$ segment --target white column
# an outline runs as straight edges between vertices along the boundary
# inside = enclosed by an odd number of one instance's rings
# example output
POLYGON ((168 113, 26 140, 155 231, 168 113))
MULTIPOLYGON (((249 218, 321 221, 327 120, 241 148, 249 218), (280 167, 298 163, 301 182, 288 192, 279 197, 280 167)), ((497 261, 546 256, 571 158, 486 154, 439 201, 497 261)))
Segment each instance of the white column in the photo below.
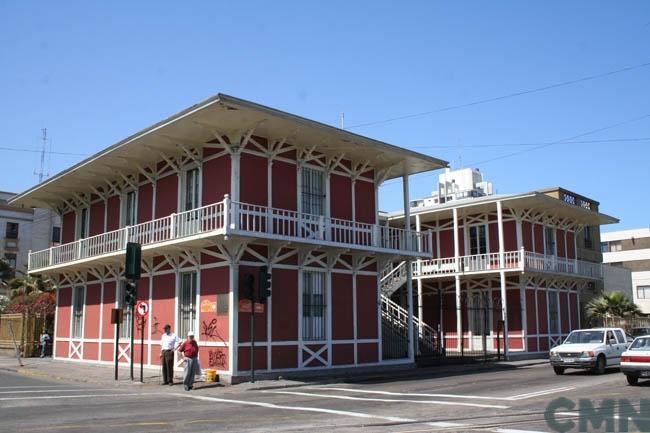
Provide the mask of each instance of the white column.
POLYGON ((462 325, 462 316, 461 293, 461 284, 459 272, 460 272, 459 248, 458 225, 458 212, 457 208, 453 208, 453 226, 454 248, 454 256, 457 275, 455 275, 455 285, 456 317, 457 350, 460 352, 463 344, 462 325))
MULTIPOLYGON (((241 150, 238 143, 231 146, 231 177, 230 194, 231 202, 240 202, 240 181, 241 175, 240 166, 241 150)), ((238 203, 231 203, 231 219, 230 224, 233 229, 239 229, 239 218, 237 210, 239 209, 238 203)))
POLYGON ((525 284, 521 284, 520 280, 520 306, 522 314, 521 313, 522 327, 522 340, 524 351, 528 353, 528 338, 527 315, 527 288, 525 284))
MULTIPOLYGON (((424 311, 423 300, 423 287, 422 280, 420 277, 417 281, 417 287, 418 309, 419 326, 418 332, 418 336, 422 334, 424 321, 423 320, 424 311)), ((421 230, 421 219, 419 214, 415 214, 416 231, 419 233, 421 230)), ((417 273, 420 274, 421 264, 421 259, 422 258, 418 257, 417 262, 417 273)))
POLYGON ((238 371, 237 367, 238 357, 238 303, 238 279, 239 265, 231 261, 229 268, 229 283, 230 287, 229 296, 229 370, 232 376, 236 376, 238 371))
MULTIPOLYGON (((413 325, 413 296, 411 259, 407 258, 405 263, 407 271, 407 279, 406 283, 407 289, 407 307, 408 315, 407 319, 408 327, 408 356, 411 361, 413 361, 417 343, 417 339, 414 340, 413 325)), ((405 240, 406 248, 410 249, 410 213, 409 190, 409 180, 408 173, 403 174, 403 189, 404 211, 404 218, 405 240)))
POLYGON ((497 217, 498 227, 499 249, 500 279, 501 298, 502 310, 502 319, 504 326, 503 337, 504 345, 503 349, 506 360, 508 356, 508 332, 507 309, 506 284, 506 280, 504 268, 504 242, 503 219, 502 205, 501 201, 497 201, 497 217))

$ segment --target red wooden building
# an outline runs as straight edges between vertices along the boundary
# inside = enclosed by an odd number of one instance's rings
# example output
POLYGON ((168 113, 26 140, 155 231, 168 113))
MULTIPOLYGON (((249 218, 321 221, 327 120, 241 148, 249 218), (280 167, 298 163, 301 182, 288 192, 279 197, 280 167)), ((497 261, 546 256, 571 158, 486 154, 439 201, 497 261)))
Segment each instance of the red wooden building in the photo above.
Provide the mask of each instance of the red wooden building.
MULTIPOLYGON (((384 304, 385 308, 414 310, 419 345, 417 353, 421 355, 443 356, 492 356, 498 352, 510 358, 543 354, 563 340, 571 330, 581 328, 581 294, 593 295, 602 284, 602 259, 599 249, 599 225, 618 222, 615 218, 598 212, 598 202, 560 188, 553 188, 519 194, 497 195, 461 199, 426 205, 421 201, 410 209, 410 225, 416 230, 432 230, 432 259, 404 260, 382 270, 382 293, 393 300, 384 304), (418 286, 409 289, 409 279, 418 286)), ((395 212, 383 215, 387 225, 404 226, 404 212, 395 212)))
MULTIPOLYGON (((403 332, 404 323, 382 326, 379 272, 390 262, 432 258, 432 233, 378 224, 377 187, 387 179, 403 177, 408 211, 408 175, 446 166, 443 161, 250 102, 219 94, 129 137, 15 197, 11 204, 55 209, 63 219, 63 245, 30 254, 29 272, 45 274, 58 283, 54 357, 79 362, 112 363, 115 351, 115 326, 110 324, 110 309, 123 307, 124 282, 122 276, 126 241, 142 244, 142 278, 139 282, 138 299, 150 302, 149 320, 145 323, 144 364, 153 367, 159 364, 159 341, 164 324, 170 324, 179 336, 194 330, 201 347, 201 366, 216 368, 225 379, 248 375, 251 333, 249 314, 238 310, 242 276, 266 264, 272 275, 272 295, 256 323, 256 369, 265 372, 299 371, 413 362, 414 350, 404 349, 402 357, 384 354, 382 332, 403 332)), ((131 317, 128 313, 117 350, 120 362, 139 361, 140 345, 130 348, 128 330, 131 317)))

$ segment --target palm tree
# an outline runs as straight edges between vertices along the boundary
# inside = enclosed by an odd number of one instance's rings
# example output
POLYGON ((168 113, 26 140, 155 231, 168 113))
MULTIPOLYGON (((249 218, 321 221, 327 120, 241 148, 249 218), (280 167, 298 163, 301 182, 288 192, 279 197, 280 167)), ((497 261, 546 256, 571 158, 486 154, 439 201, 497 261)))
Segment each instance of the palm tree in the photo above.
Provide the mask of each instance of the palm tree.
POLYGON ((610 293, 605 293, 598 297, 591 300, 586 306, 586 314, 591 319, 600 319, 608 317, 616 317, 620 318, 632 316, 640 315, 641 311, 637 305, 633 303, 630 299, 620 292, 614 292, 610 293))

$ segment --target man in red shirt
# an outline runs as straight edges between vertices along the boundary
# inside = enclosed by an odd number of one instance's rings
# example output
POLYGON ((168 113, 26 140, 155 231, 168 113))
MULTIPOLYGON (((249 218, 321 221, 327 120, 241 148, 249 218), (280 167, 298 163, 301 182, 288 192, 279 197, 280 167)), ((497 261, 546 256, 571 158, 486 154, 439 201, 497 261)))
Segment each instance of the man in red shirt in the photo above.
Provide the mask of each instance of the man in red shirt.
POLYGON ((198 371, 198 356, 199 348, 197 342, 195 341, 193 332, 188 332, 187 339, 180 344, 177 350, 181 353, 185 360, 184 375, 184 379, 183 381, 185 390, 188 391, 193 388, 194 378, 198 371))

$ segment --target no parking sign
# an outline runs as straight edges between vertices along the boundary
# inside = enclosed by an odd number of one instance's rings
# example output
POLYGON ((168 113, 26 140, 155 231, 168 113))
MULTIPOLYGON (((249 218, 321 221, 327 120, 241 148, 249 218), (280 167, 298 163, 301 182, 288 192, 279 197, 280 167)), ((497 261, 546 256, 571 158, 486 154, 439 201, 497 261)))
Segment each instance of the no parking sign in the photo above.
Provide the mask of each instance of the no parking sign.
POLYGON ((138 316, 143 318, 147 316, 149 311, 149 307, 148 303, 144 301, 140 301, 136 306, 136 313, 138 316))

